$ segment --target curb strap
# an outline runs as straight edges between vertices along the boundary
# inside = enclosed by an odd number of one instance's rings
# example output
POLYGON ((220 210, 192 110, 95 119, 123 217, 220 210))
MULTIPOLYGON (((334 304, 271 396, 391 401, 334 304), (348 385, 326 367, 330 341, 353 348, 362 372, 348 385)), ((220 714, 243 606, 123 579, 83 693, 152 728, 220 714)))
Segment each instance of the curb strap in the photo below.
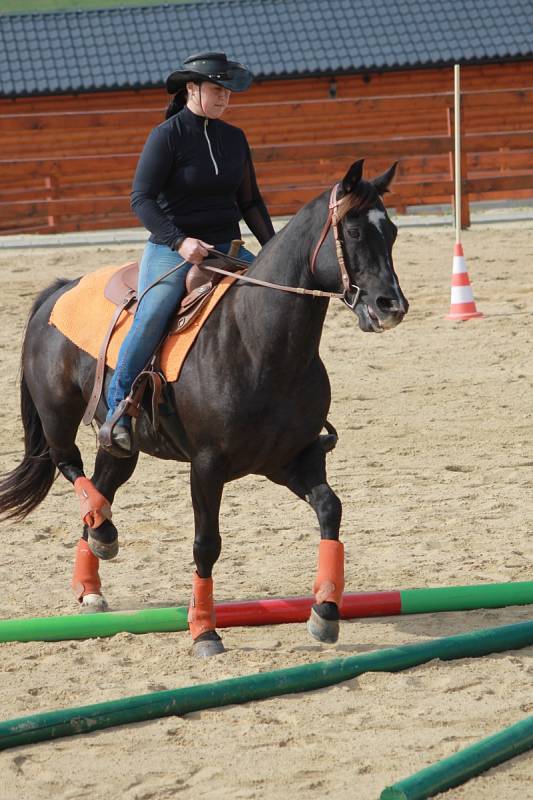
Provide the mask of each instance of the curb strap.
POLYGON ((321 539, 319 546, 319 550, 317 574, 313 588, 317 605, 324 602, 334 602, 340 609, 344 587, 344 545, 337 540, 331 540, 321 539))
POLYGON ((74 483, 74 488, 80 502, 80 511, 83 522, 91 529, 96 528, 106 520, 112 518, 111 504, 96 488, 90 479, 83 477, 78 477, 74 483))

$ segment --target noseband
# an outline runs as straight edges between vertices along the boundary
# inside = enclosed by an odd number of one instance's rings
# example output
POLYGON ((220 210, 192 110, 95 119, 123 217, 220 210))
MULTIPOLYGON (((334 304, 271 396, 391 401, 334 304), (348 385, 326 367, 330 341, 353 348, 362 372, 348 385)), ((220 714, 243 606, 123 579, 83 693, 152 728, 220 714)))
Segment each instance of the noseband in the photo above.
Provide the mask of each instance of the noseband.
POLYGON ((315 274, 316 259, 330 229, 332 227, 334 236, 336 254, 341 276, 344 291, 340 296, 342 300, 349 308, 354 309, 359 299, 361 293, 361 289, 352 283, 345 263, 342 239, 339 234, 339 223, 337 210, 340 202, 337 199, 337 192, 340 184, 336 183, 333 188, 330 195, 328 216, 320 237, 313 253, 310 265, 311 274, 315 274))

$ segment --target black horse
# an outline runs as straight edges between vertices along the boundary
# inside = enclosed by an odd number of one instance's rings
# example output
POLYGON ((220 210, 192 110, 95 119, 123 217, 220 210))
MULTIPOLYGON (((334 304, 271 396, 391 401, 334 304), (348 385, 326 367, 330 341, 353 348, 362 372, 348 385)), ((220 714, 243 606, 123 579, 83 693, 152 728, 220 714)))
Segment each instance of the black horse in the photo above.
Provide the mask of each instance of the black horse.
MULTIPOLYGON (((193 596, 189 617, 195 652, 204 657, 224 650, 215 628, 211 571, 220 554, 219 511, 224 484, 248 474, 258 474, 287 487, 316 511, 320 528, 319 568, 314 587, 316 601, 308 627, 313 636, 322 641, 337 641, 343 582, 343 553, 339 538, 341 503, 326 481, 326 453, 331 437, 321 436, 330 404, 330 384, 318 351, 329 298, 310 297, 240 282, 234 285, 206 322, 176 382, 167 385, 166 402, 170 412, 162 416, 158 430, 153 430, 147 413, 139 417, 135 437, 139 449, 158 458, 190 462, 192 498, 195 518, 193 596)), ((92 388, 96 362, 49 323, 50 312, 58 298, 77 282, 59 281, 44 290, 34 303, 27 326, 22 354, 21 413, 25 436, 25 455, 19 466, 0 481, 0 513, 21 519, 45 499, 58 470, 73 484, 81 500, 85 525, 77 556, 77 591, 80 602, 89 599, 104 607, 98 574, 98 558, 112 558, 118 550, 117 532, 106 511, 119 487, 131 478, 139 453, 120 459, 99 448, 92 480, 85 479, 81 455, 74 441, 92 388)), ((363 161, 355 162, 332 194, 325 193, 306 204, 262 250, 247 274, 251 277, 288 286, 342 293, 345 304, 355 312, 362 331, 382 332, 399 324, 409 308, 393 268, 392 249, 397 232, 381 200, 393 178, 396 165, 371 182, 362 179, 363 161)), ((102 424, 107 409, 102 399, 95 418, 102 424)))

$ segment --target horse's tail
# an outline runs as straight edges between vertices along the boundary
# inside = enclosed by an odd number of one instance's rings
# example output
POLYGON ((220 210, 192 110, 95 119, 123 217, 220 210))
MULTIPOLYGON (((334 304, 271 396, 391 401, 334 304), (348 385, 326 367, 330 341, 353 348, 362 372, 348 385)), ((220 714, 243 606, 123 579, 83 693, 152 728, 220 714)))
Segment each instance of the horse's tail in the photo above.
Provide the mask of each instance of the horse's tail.
POLYGON ((326 454, 332 451, 336 447, 338 440, 338 434, 334 426, 326 419, 324 426, 328 432, 328 434, 319 436, 320 443, 323 449, 326 454))
MULTIPOLYGON (((21 395, 21 415, 24 431, 24 456, 20 464, 11 472, 0 478, 0 514, 7 518, 23 519, 41 503, 48 493, 55 479, 55 466, 51 460, 49 447, 45 437, 41 420, 25 379, 23 365, 25 339, 22 352, 20 389, 21 395)), ((40 307, 50 296, 70 281, 59 279, 41 292, 34 302, 29 315, 28 323, 40 307)))

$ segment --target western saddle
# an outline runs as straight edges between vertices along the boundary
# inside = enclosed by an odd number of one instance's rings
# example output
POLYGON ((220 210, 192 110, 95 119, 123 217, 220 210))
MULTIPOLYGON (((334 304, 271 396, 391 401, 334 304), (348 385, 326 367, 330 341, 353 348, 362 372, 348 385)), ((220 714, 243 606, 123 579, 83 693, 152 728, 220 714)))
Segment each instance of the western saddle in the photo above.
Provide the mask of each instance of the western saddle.
MULTIPOLYGON (((177 311, 165 336, 158 345, 147 366, 136 378, 129 396, 121 405, 121 412, 117 417, 125 413, 137 418, 140 411, 142 398, 149 383, 152 388, 152 422, 156 429, 158 420, 158 407, 161 395, 163 378, 157 367, 157 359, 161 346, 168 335, 182 332, 194 321, 205 305, 218 284, 225 275, 204 268, 208 266, 242 274, 248 263, 235 258, 242 244, 242 240, 233 240, 227 256, 217 251, 216 255, 210 254, 201 265, 195 265, 189 270, 186 280, 186 294, 177 311)), ((139 262, 131 262, 122 267, 114 273, 104 289, 104 296, 116 306, 98 354, 94 383, 90 398, 83 419, 84 424, 90 425, 94 417, 101 397, 105 375, 107 350, 115 328, 123 311, 133 315, 138 305, 138 288, 139 262)))

